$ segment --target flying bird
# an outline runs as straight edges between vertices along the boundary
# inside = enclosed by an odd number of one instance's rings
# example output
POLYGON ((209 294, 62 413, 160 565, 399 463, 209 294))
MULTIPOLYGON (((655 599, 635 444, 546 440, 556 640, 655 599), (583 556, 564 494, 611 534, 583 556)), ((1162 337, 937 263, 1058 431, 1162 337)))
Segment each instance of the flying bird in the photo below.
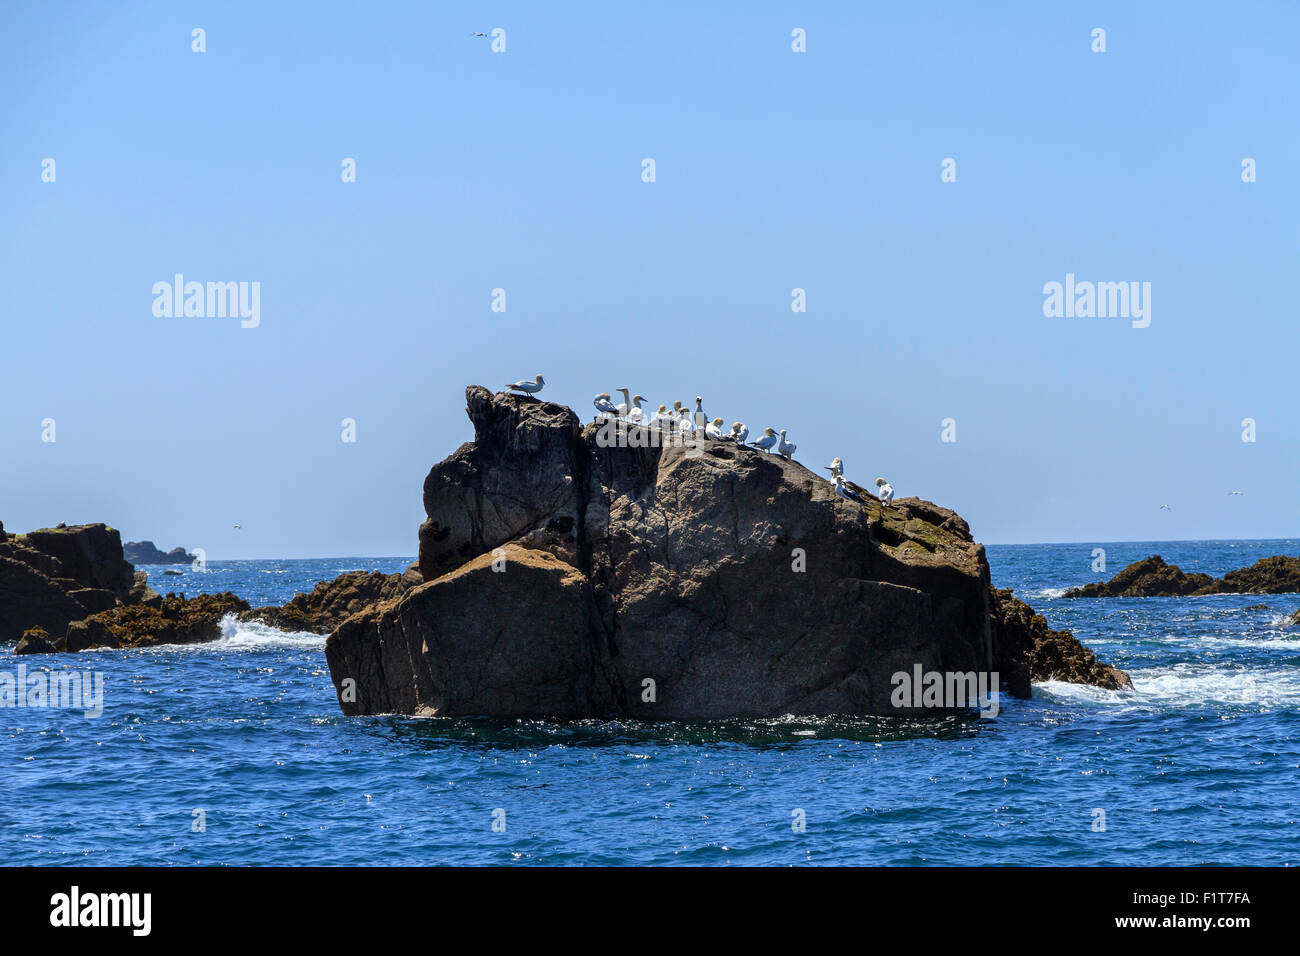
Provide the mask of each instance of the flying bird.
POLYGON ((769 427, 764 430, 764 437, 750 443, 751 446, 770 453, 771 449, 775 446, 778 440, 777 436, 772 428, 769 427))
POLYGON ((525 380, 509 384, 504 388, 514 391, 521 391, 528 394, 534 394, 541 391, 545 383, 542 375, 540 373, 535 376, 535 381, 531 382, 525 380))
POLYGON ((1161 504, 1160 506, 1160 510, 1172 510, 1169 504, 1161 504))
POLYGON ((1240 491, 1230 491, 1228 494, 1231 496, 1239 496, 1244 495, 1244 492, 1240 491))
POLYGON ((233 527, 235 529, 242 529, 242 524, 234 524, 233 527))
POLYGON ((785 459, 790 460, 797 447, 795 443, 791 442, 787 439, 787 430, 783 428, 780 432, 781 439, 778 445, 778 451, 785 459))

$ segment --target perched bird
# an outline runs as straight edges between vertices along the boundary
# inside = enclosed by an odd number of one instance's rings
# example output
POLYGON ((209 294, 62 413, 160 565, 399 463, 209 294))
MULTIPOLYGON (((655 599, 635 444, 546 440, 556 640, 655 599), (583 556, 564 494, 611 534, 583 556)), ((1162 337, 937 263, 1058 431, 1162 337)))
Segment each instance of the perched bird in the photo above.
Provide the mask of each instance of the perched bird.
POLYGON ((790 460, 797 447, 795 443, 791 442, 787 439, 787 430, 783 428, 780 432, 781 439, 778 445, 778 451, 785 459, 790 460))
POLYGON ((531 382, 526 380, 509 384, 504 387, 508 390, 521 391, 531 395, 541 391, 545 383, 542 375, 540 373, 535 376, 535 381, 531 382))
POLYGON ((601 413, 607 417, 611 415, 617 417, 619 413, 618 407, 612 403, 610 393, 601 393, 595 396, 593 403, 598 413, 597 418, 599 418, 601 413))
POLYGON ((627 414, 627 418, 630 423, 636 425, 640 425, 644 417, 644 413, 641 407, 641 403, 645 401, 644 397, 638 394, 632 398, 632 405, 627 414))
POLYGON ((651 418, 649 422, 649 427, 657 430, 668 427, 669 417, 666 412, 666 404, 660 404, 657 410, 651 418))
POLYGON ((891 503, 894 493, 892 487, 888 481, 882 477, 878 477, 875 482, 877 489, 877 495, 880 501, 887 505, 891 503))
POLYGON ((682 406, 678 418, 679 430, 684 434, 690 434, 694 431, 695 427, 692 422, 689 410, 682 406))
POLYGON ((723 418, 717 417, 705 427, 705 434, 707 438, 715 440, 721 440, 725 437, 722 431, 723 418))
POLYGON ((702 407, 702 397, 697 396, 696 401, 696 407, 694 413, 694 423, 696 428, 704 428, 709 420, 702 407))
POLYGON ((624 402, 620 403, 616 406, 617 417, 622 418, 626 418, 632 407, 632 401, 628 387, 621 387, 616 390, 621 392, 624 398, 624 402))
POLYGON ((731 438, 738 444, 744 444, 750 432, 743 422, 733 422, 731 438))
POLYGON ((842 458, 835 457, 829 466, 824 466, 824 469, 831 471, 833 477, 843 475, 842 458))
POLYGON ((848 485, 841 474, 837 473, 834 476, 834 489, 837 495, 850 500, 861 503, 862 499, 858 491, 848 485))
POLYGON ((772 428, 769 427, 764 429, 764 437, 748 444, 765 452, 770 452, 773 447, 777 444, 778 439, 776 434, 772 428))

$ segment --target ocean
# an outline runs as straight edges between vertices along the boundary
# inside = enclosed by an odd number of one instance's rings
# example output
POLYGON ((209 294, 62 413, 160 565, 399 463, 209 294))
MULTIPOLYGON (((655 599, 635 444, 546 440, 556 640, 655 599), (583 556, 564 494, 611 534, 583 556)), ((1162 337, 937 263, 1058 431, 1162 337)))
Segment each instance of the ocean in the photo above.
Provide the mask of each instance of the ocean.
MULTIPOLYGON (((227 621, 217 643, 41 658, 7 656, 0 669, 55 667, 103 671, 104 711, 98 719, 60 708, 0 710, 0 858, 8 865, 812 864, 817 865, 1280 865, 1300 863, 1296 801, 1300 770, 1300 628, 1283 626, 1300 594, 1064 601, 1064 588, 1111 576, 1131 561, 1156 553, 1187 570, 1219 574, 1273 554, 1300 554, 1300 540, 989 546, 993 579, 1132 675, 1135 692, 1115 692, 1058 683, 1036 684, 1032 700, 1002 699, 999 716, 932 719, 792 718, 695 723, 342 717, 323 656, 324 638, 227 621), (1091 571, 1095 547, 1106 549, 1106 573, 1091 571)), ((164 577, 164 567, 143 567, 159 591, 233 591, 256 605, 280 602, 348 569, 401 571, 412 557, 209 562, 207 571, 164 577)))

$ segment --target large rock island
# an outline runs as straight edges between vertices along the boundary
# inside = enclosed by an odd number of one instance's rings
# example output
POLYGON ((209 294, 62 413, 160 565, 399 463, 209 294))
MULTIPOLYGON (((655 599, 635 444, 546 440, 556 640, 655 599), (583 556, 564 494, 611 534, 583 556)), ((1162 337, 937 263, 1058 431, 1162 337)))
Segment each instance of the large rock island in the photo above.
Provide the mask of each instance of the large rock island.
POLYGON ((898 714, 912 711, 891 701, 895 673, 1000 673, 1009 692, 1026 697, 1030 680, 1059 679, 1128 687, 1126 675, 1101 663, 1069 633, 1053 631, 1023 603, 991 589, 986 554, 957 513, 917 498, 855 503, 836 496, 830 483, 797 463, 724 441, 660 442, 650 429, 586 425, 567 407, 472 386, 466 398, 476 437, 433 468, 426 479, 418 563, 423 582, 345 619, 326 641, 326 657, 344 713, 697 719, 788 714, 898 714))

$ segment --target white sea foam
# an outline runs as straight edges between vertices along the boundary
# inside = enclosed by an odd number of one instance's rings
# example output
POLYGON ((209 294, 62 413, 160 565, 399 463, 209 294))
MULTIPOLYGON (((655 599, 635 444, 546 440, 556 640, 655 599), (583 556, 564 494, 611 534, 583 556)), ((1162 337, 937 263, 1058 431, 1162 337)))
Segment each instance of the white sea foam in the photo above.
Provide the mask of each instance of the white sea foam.
POLYGON ((1168 667, 1129 671, 1134 687, 1133 691, 1112 691, 1085 685, 1051 681, 1034 684, 1035 695, 1056 701, 1144 708, 1171 709, 1199 707, 1208 704, 1224 704, 1265 709, 1300 706, 1300 672, 1294 669, 1245 668, 1196 663, 1181 663, 1168 667))
POLYGON ((196 648, 223 650, 257 650, 273 648, 283 648, 298 649, 323 647, 327 636, 306 632, 294 632, 284 631, 258 621, 239 621, 234 614, 226 614, 220 622, 221 636, 217 641, 200 645, 192 645, 196 648))
POLYGON ((1028 590, 1019 595, 1020 599, 1030 602, 1034 600, 1053 600, 1062 597, 1071 587, 1049 587, 1034 590, 1028 590))

